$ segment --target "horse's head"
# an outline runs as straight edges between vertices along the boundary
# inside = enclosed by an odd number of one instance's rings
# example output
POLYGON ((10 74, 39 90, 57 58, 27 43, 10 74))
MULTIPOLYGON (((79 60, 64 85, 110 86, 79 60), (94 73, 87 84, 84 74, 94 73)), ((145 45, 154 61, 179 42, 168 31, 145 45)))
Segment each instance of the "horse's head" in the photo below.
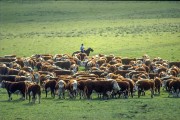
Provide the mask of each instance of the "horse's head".
POLYGON ((92 52, 95 51, 91 48, 88 49, 92 52))

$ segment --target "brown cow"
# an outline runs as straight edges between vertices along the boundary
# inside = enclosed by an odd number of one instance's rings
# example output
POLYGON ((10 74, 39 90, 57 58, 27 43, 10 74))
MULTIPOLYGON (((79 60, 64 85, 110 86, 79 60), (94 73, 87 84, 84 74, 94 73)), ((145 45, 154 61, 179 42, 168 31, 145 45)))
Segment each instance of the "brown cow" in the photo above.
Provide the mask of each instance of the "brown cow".
POLYGON ((20 70, 10 68, 8 71, 8 75, 18 75, 19 71, 20 70))
POLYGON ((0 75, 0 82, 4 81, 3 80, 11 82, 15 82, 16 75, 0 75))
POLYGON ((113 90, 118 91, 120 90, 120 88, 116 80, 110 79, 112 80, 105 81, 107 80, 97 80, 99 81, 95 80, 91 81, 87 81, 86 84, 85 92, 88 99, 90 99, 90 97, 92 93, 93 89, 94 90, 98 93, 103 94, 103 100, 106 96, 108 99, 108 92, 112 92, 113 90))
POLYGON ((174 97, 180 97, 180 79, 176 80, 170 81, 169 86, 169 96, 167 97, 170 97, 170 94, 173 94, 174 97))
POLYGON ((48 91, 51 91, 51 97, 55 98, 56 84, 57 84, 56 80, 46 80, 45 82, 44 80, 44 85, 43 85, 45 89, 46 97, 47 99, 47 95, 48 91))
POLYGON ((7 75, 8 74, 8 70, 9 68, 4 64, 0 66, 0 75, 7 75))
POLYGON ((69 92, 70 98, 76 98, 77 94, 78 87, 78 83, 77 80, 73 79, 69 81, 67 85, 67 89, 69 92))
POLYGON ((41 94, 41 89, 40 85, 36 84, 31 84, 33 85, 29 85, 27 88, 27 95, 29 95, 29 102, 30 104, 31 97, 32 95, 32 100, 35 104, 36 96, 37 95, 38 95, 39 101, 40 104, 41 94))
POLYGON ((120 96, 125 97, 123 98, 128 98, 129 93, 130 89, 130 85, 129 82, 125 81, 120 81, 118 80, 117 82, 120 88, 121 89, 117 92, 119 96, 120 99, 120 96))
POLYGON ((153 80, 145 79, 143 80, 138 80, 135 85, 138 90, 138 99, 140 96, 142 91, 143 93, 144 91, 144 95, 146 90, 150 90, 151 92, 151 98, 153 98, 154 92, 155 84, 153 80))
POLYGON ((65 69, 69 70, 71 65, 71 62, 68 60, 64 61, 60 61, 54 62, 55 65, 63 69, 65 69))
POLYGON ((26 83, 24 82, 16 82, 2 81, 2 88, 6 88, 9 98, 9 100, 12 100, 12 93, 15 93, 16 91, 20 91, 20 92, 22 95, 22 99, 25 99, 26 91, 26 83))
POLYGON ((162 85, 162 82, 160 78, 157 77, 156 76, 154 80, 155 84, 155 93, 159 93, 157 94, 160 95, 160 89, 162 85))

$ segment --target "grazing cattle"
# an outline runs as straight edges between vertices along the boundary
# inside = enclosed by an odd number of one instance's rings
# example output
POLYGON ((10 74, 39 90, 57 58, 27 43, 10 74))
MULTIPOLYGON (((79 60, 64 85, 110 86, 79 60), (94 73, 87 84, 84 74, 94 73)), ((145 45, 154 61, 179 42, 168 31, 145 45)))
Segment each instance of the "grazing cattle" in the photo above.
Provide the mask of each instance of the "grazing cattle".
MULTIPOLYGON (((87 80, 78 80, 78 87, 80 98, 81 99, 83 98, 81 97, 86 98, 85 90, 86 84, 86 82, 89 80, 85 79, 87 80)), ((91 81, 91 80, 90 79, 90 81, 91 81)))
POLYGON ((169 83, 175 79, 165 79, 167 80, 163 80, 162 83, 163 90, 166 89, 166 91, 169 91, 169 83))
POLYGON ((144 79, 146 80, 138 80, 135 85, 138 91, 138 99, 140 96, 142 91, 143 93, 144 91, 144 95, 146 90, 150 90, 151 92, 151 98, 153 98, 155 85, 154 81, 152 80, 144 79))
POLYGON ((58 83, 54 80, 46 80, 45 82, 44 80, 44 85, 43 85, 45 89, 46 97, 47 99, 47 95, 48 91, 51 91, 51 97, 55 98, 56 84, 58 83))
POLYGON ((86 85, 85 92, 88 99, 90 99, 90 97, 92 93, 92 92, 94 89, 97 93, 102 94, 103 94, 103 100, 106 96, 108 99, 108 92, 112 92, 114 90, 116 92, 120 90, 120 88, 117 82, 118 81, 116 81, 112 79, 108 80, 101 80, 103 81, 99 80, 98 81, 96 80, 90 81, 89 79, 86 83, 86 85))
POLYGON ((38 85, 40 82, 40 74, 38 72, 34 72, 33 74, 34 78, 34 83, 35 81, 38 85))
POLYGON ((174 97, 180 97, 180 79, 178 80, 176 80, 170 81, 169 86, 169 96, 167 97, 170 97, 170 94, 173 94, 174 97))
POLYGON ((149 74, 149 79, 154 79, 155 77, 159 77, 159 74, 157 73, 149 73, 148 76, 149 74))
POLYGON ((32 102, 34 102, 35 104, 36 96, 37 95, 38 95, 39 101, 40 104, 41 94, 41 89, 40 85, 36 84, 31 84, 33 85, 29 85, 27 88, 27 95, 29 95, 29 104, 31 100, 31 95, 32 97, 32 102))
POLYGON ((0 62, 12 62, 16 60, 16 58, 8 58, 0 57, 0 62))
POLYGON ((77 88, 78 84, 77 80, 72 79, 72 80, 69 81, 67 85, 67 90, 69 90, 70 99, 71 98, 76 98, 77 94, 77 88))
POLYGON ((8 71, 8 75, 18 75, 19 74, 19 70, 10 68, 8 71))
POLYGON ((176 66, 180 68, 180 62, 169 62, 169 67, 176 66))
POLYGON ((129 65, 131 61, 136 61, 136 58, 122 58, 121 61, 122 59, 122 64, 129 65))
POLYGON ((119 99, 120 97, 121 96, 122 96, 126 98, 128 98, 129 93, 130 89, 130 85, 129 82, 125 81, 117 81, 118 85, 119 85, 120 89, 117 93, 119 94, 119 99))
POLYGON ((30 81, 28 77, 24 76, 16 76, 15 78, 15 82, 26 81, 30 81))
POLYGON ((9 68, 4 64, 0 66, 0 75, 7 75, 8 74, 8 70, 9 68))
POLYGON ((95 71, 91 71, 90 74, 94 74, 98 76, 98 77, 102 76, 100 75, 104 73, 104 71, 98 70, 93 70, 95 71))
POLYGON ((63 69, 65 69, 69 70, 71 66, 71 62, 68 60, 64 61, 58 61, 54 63, 55 65, 63 69))
POLYGON ((74 74, 77 73, 77 72, 79 68, 80 67, 76 64, 72 64, 70 68, 70 69, 74 74))
POLYGON ((72 75, 74 73, 70 70, 56 70, 53 72, 57 75, 55 76, 62 75, 72 75))
POLYGON ((65 99, 65 94, 66 86, 66 82, 63 80, 59 80, 59 82, 57 84, 59 88, 58 89, 59 100, 61 98, 65 99))
POLYGON ((130 92, 129 96, 130 94, 133 99, 133 95, 135 84, 135 82, 133 80, 125 78, 125 79, 122 80, 128 82, 130 87, 130 91, 128 92, 130 92))
POLYGON ((130 70, 117 70, 116 72, 115 70, 115 74, 119 74, 124 77, 128 77, 127 76, 128 75, 130 76, 128 76, 130 79, 131 76, 130 75, 131 74, 127 74, 131 72, 130 70))
POLYGON ((11 82, 15 82, 16 76, 17 75, 0 75, 0 82, 4 81, 3 80, 11 82))
POLYGON ((154 80, 155 84, 155 93, 158 93, 160 96, 160 89, 162 85, 162 82, 160 78, 156 77, 154 80))
POLYGON ((16 82, 2 81, 2 88, 5 88, 7 91, 9 98, 9 100, 12 100, 12 93, 14 93, 18 91, 20 91, 20 92, 22 95, 22 99, 25 99, 26 91, 26 83, 24 82, 16 82))

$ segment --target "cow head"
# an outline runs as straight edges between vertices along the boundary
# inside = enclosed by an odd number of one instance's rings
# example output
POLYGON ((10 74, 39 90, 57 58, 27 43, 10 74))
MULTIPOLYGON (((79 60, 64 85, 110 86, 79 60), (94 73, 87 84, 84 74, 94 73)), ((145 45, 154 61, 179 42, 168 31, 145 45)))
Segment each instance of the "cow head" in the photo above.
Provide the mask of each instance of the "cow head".
POLYGON ((120 89, 120 88, 116 80, 114 80, 112 81, 113 85, 113 89, 119 91, 120 89))
POLYGON ((73 87, 73 91, 77 90, 77 88, 78 84, 76 80, 73 80, 73 84, 72 82, 73 87))

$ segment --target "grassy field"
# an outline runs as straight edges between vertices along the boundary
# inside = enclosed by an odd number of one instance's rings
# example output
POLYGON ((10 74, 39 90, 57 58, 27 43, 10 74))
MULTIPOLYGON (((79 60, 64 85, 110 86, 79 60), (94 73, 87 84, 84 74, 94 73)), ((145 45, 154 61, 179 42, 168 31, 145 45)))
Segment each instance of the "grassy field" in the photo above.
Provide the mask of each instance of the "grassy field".
POLYGON ((71 54, 75 51, 79 50, 80 44, 84 42, 85 48, 92 47, 95 51, 90 55, 103 54, 115 54, 116 56, 129 57, 140 57, 146 53, 153 58, 158 56, 171 61, 179 61, 180 59, 179 53, 180 49, 180 10, 179 8, 180 2, 136 2, 130 1, 114 2, 108 1, 104 2, 98 1, 56 1, 58 2, 50 1, 43 2, 41 1, 37 2, 33 1, 19 2, 4 2, 0 1, 0 51, 1 49, 0 56, 8 54, 15 54, 19 56, 30 56, 34 54, 48 53, 52 54, 63 53, 71 54))
POLYGON ((160 96, 156 96, 152 99, 150 96, 149 90, 146 94, 146 96, 141 96, 139 99, 136 95, 134 98, 124 99, 117 99, 101 100, 97 98, 97 94, 93 94, 93 100, 79 100, 79 98, 72 100, 67 97, 65 100, 58 99, 58 97, 54 98, 56 99, 50 98, 50 93, 46 99, 45 97, 44 91, 42 95, 41 104, 35 103, 37 104, 28 103, 28 100, 24 101, 19 100, 19 96, 13 94, 13 99, 11 102, 7 101, 8 97, 4 89, 0 89, 0 120, 15 120, 20 119, 33 120, 31 119, 40 120, 58 119, 67 120, 85 120, 83 119, 90 120, 130 120, 128 119, 137 120, 143 119, 150 120, 176 120, 180 118, 179 112, 180 106, 180 102, 179 98, 171 98, 173 97, 168 98, 168 94, 164 90, 160 96))
MULTIPOLYGON (((141 2, 123 1, 119 2, 105 1, 46 1, 28 1, 24 2, 0 1, 0 56, 11 54, 15 54, 19 56, 30 56, 34 54, 48 53, 53 54, 71 54, 79 49, 82 42, 86 48, 91 47, 95 50, 91 55, 102 54, 115 54, 116 56, 129 57, 141 57, 145 52, 152 58, 157 56, 170 61, 180 61, 180 7, 180 2, 151 2, 145 1, 141 2)), ((56 96, 55 100, 50 98, 45 99, 45 95, 43 92, 41 104, 29 104, 27 100, 23 101, 19 100, 19 96, 13 95, 13 101, 11 102, 7 101, 8 98, 5 90, 0 87, 0 120, 30 119, 47 120, 53 119, 74 120, 93 120, 117 120, 121 119, 124 120, 135 119, 139 120, 143 119, 148 120, 178 120, 180 116, 179 112, 180 108, 180 100, 177 98, 168 98, 168 94, 166 92, 162 92, 162 94, 151 99, 149 93, 145 96, 138 99, 137 97, 126 99, 119 99, 101 100, 97 99, 97 95, 93 95, 93 100, 68 100, 59 100, 56 96)))

